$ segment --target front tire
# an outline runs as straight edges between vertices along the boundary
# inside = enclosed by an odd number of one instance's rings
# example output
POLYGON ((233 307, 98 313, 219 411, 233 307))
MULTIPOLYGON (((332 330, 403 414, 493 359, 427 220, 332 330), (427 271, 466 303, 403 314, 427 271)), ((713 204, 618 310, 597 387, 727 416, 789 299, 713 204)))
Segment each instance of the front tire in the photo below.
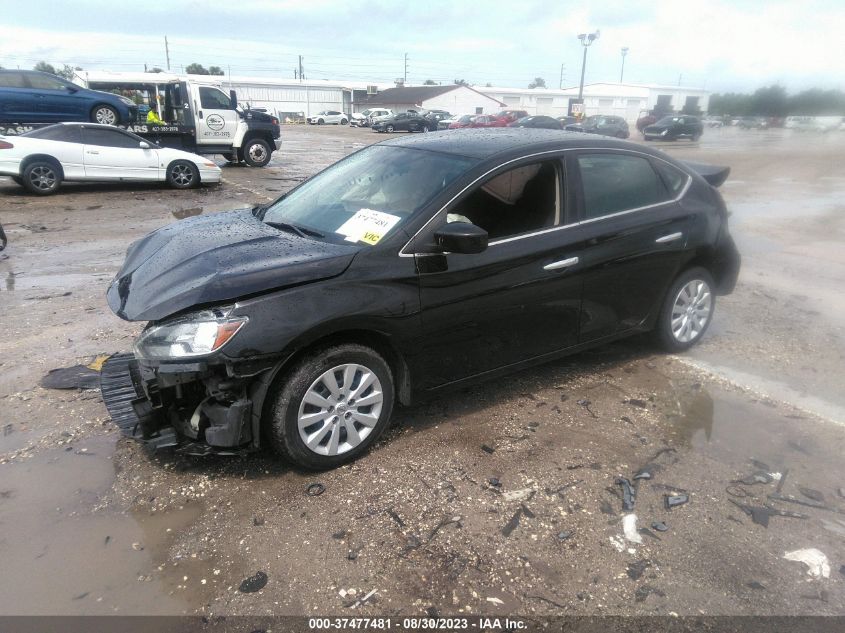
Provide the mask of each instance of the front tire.
POLYGON ((251 139, 245 145, 243 153, 243 159, 249 166, 256 167, 262 167, 266 165, 270 162, 272 152, 268 143, 262 139, 251 139))
POLYGON ((317 124, 319 125, 323 125, 324 123, 324 119, 320 118, 322 119, 318 119, 317 124))
POLYGON ((168 166, 167 171, 167 183, 172 187, 176 189, 190 189, 198 186, 200 182, 200 176, 198 168, 192 162, 182 160, 175 161, 168 166))
POLYGON ((345 125, 344 126, 348 124, 348 120, 344 118, 340 120, 341 125, 345 125))
POLYGON ((392 372, 383 358, 372 349, 358 344, 342 344, 320 349, 300 361, 289 373, 277 380, 274 386, 276 394, 271 406, 268 431, 270 441, 276 453, 304 468, 315 470, 330 469, 357 458, 376 442, 388 425, 394 401, 394 385, 392 372))
POLYGON ((385 129, 386 132, 389 133, 393 133, 394 131, 394 126, 392 125, 387 125, 385 129))
POLYGON ((715 308, 714 282, 711 274, 705 268, 695 267, 682 272, 675 280, 667 293, 662 306, 656 329, 657 339, 667 351, 676 352, 687 350, 700 341, 711 323, 715 308))
POLYGON ((99 105, 94 107, 91 113, 91 122, 96 123, 116 126, 119 122, 119 114, 115 108, 107 105, 99 105))
POLYGON ((61 182, 61 171, 56 162, 44 160, 30 162, 23 171, 22 179, 22 183, 25 188, 32 193, 38 195, 49 195, 54 193, 59 189, 61 182))

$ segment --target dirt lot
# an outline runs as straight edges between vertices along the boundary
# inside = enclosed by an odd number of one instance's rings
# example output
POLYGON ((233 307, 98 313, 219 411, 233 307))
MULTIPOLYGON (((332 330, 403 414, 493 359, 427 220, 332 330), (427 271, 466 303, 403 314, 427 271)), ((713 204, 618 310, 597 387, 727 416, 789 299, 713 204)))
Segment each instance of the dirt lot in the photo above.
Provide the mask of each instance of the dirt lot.
POLYGON ((247 206, 270 199, 349 152, 382 138, 366 129, 285 127, 283 149, 266 169, 225 166, 223 185, 183 193, 152 186, 72 186, 50 199, 37 199, 0 177, 0 219, 10 239, 7 258, 0 260, 0 428, 0 614, 234 614, 360 615, 553 614, 845 614, 845 485, 841 458, 845 448, 843 372, 845 315, 844 182, 841 166, 845 135, 793 135, 785 131, 708 130, 700 143, 673 142, 664 148, 678 157, 731 165, 733 174, 723 189, 744 261, 737 292, 720 301, 713 326, 701 345, 683 357, 661 355, 643 338, 603 348, 395 413, 395 423, 377 449, 353 465, 317 476, 293 470, 266 455, 237 458, 178 458, 169 454, 150 455, 137 444, 119 438, 96 391, 55 391, 36 386, 49 370, 129 348, 141 325, 120 321, 105 306, 104 291, 131 241, 177 218, 247 206), (826 575, 814 579, 805 564, 784 559, 784 553, 808 548, 823 551, 830 565, 826 575), (651 477, 637 480, 634 510, 625 511, 619 477, 631 478, 643 468, 651 477), (260 570, 269 578, 261 592, 243 593, 239 585, 260 570), (688 494, 688 503, 667 510, 665 496, 688 494), (307 496, 306 487, 317 480, 326 487, 321 496, 307 496), (624 516, 635 515, 636 525, 624 532, 624 516), (765 523, 764 504, 780 513, 765 523))

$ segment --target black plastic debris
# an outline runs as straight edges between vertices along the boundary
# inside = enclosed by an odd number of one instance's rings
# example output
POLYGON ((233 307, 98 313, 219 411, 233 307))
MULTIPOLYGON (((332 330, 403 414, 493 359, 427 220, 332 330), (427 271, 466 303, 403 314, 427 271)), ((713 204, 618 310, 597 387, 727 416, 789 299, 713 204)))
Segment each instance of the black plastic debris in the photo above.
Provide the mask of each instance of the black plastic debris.
POLYGON ((655 530, 660 532, 664 532, 668 531, 668 526, 663 522, 654 522, 651 524, 651 528, 655 530))
POLYGON ((825 499, 823 493, 817 490, 798 486, 799 492, 806 497, 812 500, 820 503, 824 503, 825 499))
POLYGON ((253 525, 256 526, 260 526, 264 525, 265 521, 264 517, 259 515, 255 515, 253 518, 253 525))
POLYGON ((828 510, 834 510, 825 504, 814 501, 806 501, 790 496, 785 496, 777 493, 775 494, 771 494, 767 496, 769 500, 794 504, 814 508, 828 510))
POLYGON ((634 398, 630 398, 623 401, 624 403, 641 408, 647 408, 648 404, 645 400, 634 398))
POLYGON ((600 511, 604 514, 612 516, 616 516, 616 512, 613 509, 612 505, 608 502, 603 500, 600 505, 600 511))
POLYGON ((659 536, 646 527, 638 528, 638 532, 653 539, 660 541, 663 540, 659 536))
POLYGON ((387 510, 388 515, 395 521, 400 528, 405 526, 405 523, 399 515, 391 508, 387 510))
POLYGON ((599 417, 594 413, 590 407, 591 401, 587 399, 578 399, 577 404, 585 408, 588 412, 594 419, 599 417))
POLYGON ((632 479, 637 480, 641 479, 648 480, 652 479, 655 473, 656 473, 660 470, 660 466, 656 464, 649 463, 639 469, 634 475, 632 479))
POLYGON ((256 574, 243 580, 239 587, 239 591, 243 593, 252 593, 257 592, 266 586, 268 579, 267 574, 262 571, 258 571, 256 574))
POLYGON ((686 494, 682 494, 672 495, 666 494, 668 495, 664 495, 664 501, 666 509, 670 510, 674 508, 686 504, 689 500, 689 496, 686 494))
POLYGON ((50 370, 39 382, 40 386, 44 388, 55 389, 98 389, 100 382, 100 372, 85 365, 76 365, 69 367, 61 368, 50 370))
POLYGON ((622 487, 623 497, 623 509, 626 511, 632 511, 634 508, 636 493, 630 482, 627 478, 617 477, 613 483, 622 487))
POLYGON ((349 532, 345 529, 343 529, 332 534, 332 538, 336 540, 341 540, 345 538, 349 532))
POLYGON ((780 516, 790 518, 809 519, 807 515, 776 509, 765 506, 753 506, 740 503, 732 499, 728 500, 735 505, 752 518, 753 523, 761 525, 767 528, 769 524, 769 519, 773 516, 780 516))
POLYGON ((489 454, 492 454, 495 450, 495 449, 485 444, 481 444, 481 449, 485 452, 489 454))
POLYGON ((514 530, 519 526, 520 520, 523 510, 521 508, 516 511, 512 517, 501 530, 501 532, 505 537, 509 537, 514 530))
POLYGON ((756 581, 750 581, 752 582, 746 583, 746 586, 752 589, 757 590, 765 590, 766 588, 764 585, 756 581))
POLYGON ((325 492, 326 488, 322 483, 316 482, 308 485, 306 489, 306 494, 309 496, 319 496, 325 492))
POLYGON ((635 602, 643 602, 647 599, 649 595, 653 594, 662 597, 666 596, 665 592, 656 587, 649 585, 645 584, 637 588, 635 592, 635 602))
POLYGON ((764 462, 752 458, 748 461, 758 470, 768 472, 772 472, 773 468, 771 466, 764 462))
POLYGON ((463 526, 460 524, 461 516, 454 516, 456 517, 445 518, 442 520, 434 527, 429 535, 428 539, 429 543, 439 531, 444 527, 452 524, 456 524, 459 528, 463 526))
POLYGON ((495 477, 492 477, 488 479, 488 484, 493 487, 500 487, 501 483, 499 479, 495 477))
POLYGON ((635 580, 641 578, 647 568, 651 565, 650 561, 643 559, 628 564, 627 569, 627 574, 630 579, 635 580))
POLYGON ((523 504, 521 504, 521 508, 523 516, 527 518, 535 518, 536 515, 526 506, 523 504))
MULTIPOLYGON (((565 531, 560 531, 557 535, 557 539, 561 541, 564 541, 568 539, 572 536, 573 532, 574 531, 568 530, 563 530, 565 531)), ((845 568, 845 566, 842 567, 845 568)))
POLYGON ((83 599, 91 593, 87 591, 72 597, 72 600, 77 601, 77 600, 81 600, 83 599))

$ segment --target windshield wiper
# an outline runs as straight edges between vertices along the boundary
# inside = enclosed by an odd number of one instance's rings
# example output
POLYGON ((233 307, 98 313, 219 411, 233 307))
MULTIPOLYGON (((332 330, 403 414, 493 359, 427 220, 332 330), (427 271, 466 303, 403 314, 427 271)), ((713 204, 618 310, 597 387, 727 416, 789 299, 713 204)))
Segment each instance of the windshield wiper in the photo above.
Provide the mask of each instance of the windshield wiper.
POLYGON ((297 226, 291 223, 283 222, 269 221, 265 223, 276 229, 292 231, 304 238, 309 236, 321 238, 325 238, 325 235, 315 230, 297 226))

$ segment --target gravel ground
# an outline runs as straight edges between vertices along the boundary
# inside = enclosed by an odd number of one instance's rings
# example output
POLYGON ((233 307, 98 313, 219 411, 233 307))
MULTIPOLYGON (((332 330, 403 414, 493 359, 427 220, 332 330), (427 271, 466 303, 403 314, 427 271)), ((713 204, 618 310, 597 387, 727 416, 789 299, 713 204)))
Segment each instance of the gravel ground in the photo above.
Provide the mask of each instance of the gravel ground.
POLYGON ((364 129, 285 127, 283 149, 264 170, 225 166, 223 185, 185 192, 135 185, 72 185, 51 199, 34 198, 0 177, 0 218, 10 239, 7 258, 0 260, 0 314, 6 335, 0 341, 0 555, 0 614, 407 615, 534 614, 845 614, 845 492, 840 461, 845 445, 842 380, 845 260, 842 247, 844 181, 837 163, 845 146, 843 135, 791 135, 784 131, 709 130, 700 143, 666 144, 672 155, 733 166, 732 177, 723 188, 744 262, 738 290, 720 301, 713 326, 702 344, 683 357, 661 355, 643 336, 397 411, 394 425, 376 449, 354 464, 317 476, 293 470, 268 455, 228 458, 179 458, 169 454, 151 455, 135 443, 118 438, 96 391, 55 391, 36 386, 47 371, 129 348, 141 325, 117 320, 105 306, 104 291, 131 241, 177 218, 263 203, 351 151, 383 137, 364 129), (784 559, 785 552, 817 547, 829 559, 829 578, 812 578, 805 564, 784 559), (766 527, 745 512, 765 505, 796 516, 772 515, 766 527), (261 571, 267 584, 254 594, 240 591, 241 582, 261 571), (625 510, 620 476, 634 481, 634 510, 625 510), (667 510, 665 496, 687 494, 686 504, 667 510), (314 481, 326 487, 319 497, 305 494, 314 481), (632 479, 644 466, 651 478, 632 479))

